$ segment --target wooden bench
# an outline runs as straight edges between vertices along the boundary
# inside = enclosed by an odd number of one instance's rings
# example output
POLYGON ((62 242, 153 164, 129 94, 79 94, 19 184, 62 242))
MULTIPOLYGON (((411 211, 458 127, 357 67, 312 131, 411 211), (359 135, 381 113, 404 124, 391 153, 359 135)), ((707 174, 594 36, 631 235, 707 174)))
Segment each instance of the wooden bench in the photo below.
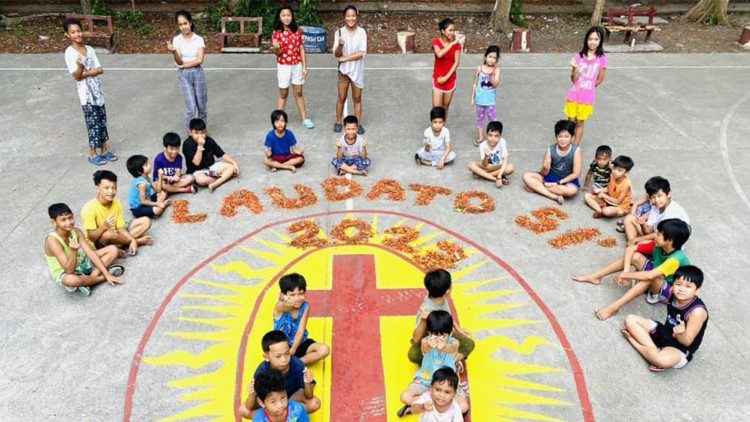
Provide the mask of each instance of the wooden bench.
POLYGON ((244 53, 251 52, 255 53, 260 52, 261 40, 263 29, 263 19, 260 17, 223 17, 221 20, 221 32, 219 35, 220 48, 222 53, 244 53), (230 36, 234 36, 249 39, 251 47, 229 47, 228 42, 230 36), (227 23, 231 22, 239 23, 239 33, 231 32, 227 32, 227 23), (253 32, 244 32, 248 23, 257 27, 257 31, 253 32))
POLYGON ((652 6, 645 9, 638 9, 630 8, 626 10, 609 10, 607 16, 607 22, 604 26, 606 33, 605 40, 609 40, 611 32, 625 32, 625 38, 624 42, 634 45, 635 41, 635 35, 639 32, 646 32, 644 42, 648 42, 653 32, 661 29, 653 23, 654 17, 656 13, 656 9, 652 6), (648 21, 644 24, 635 21, 634 17, 648 17, 648 21), (627 21, 623 24, 615 21, 621 17, 626 17, 627 21))
POLYGON ((114 50, 114 30, 111 16, 74 14, 70 13, 65 15, 66 18, 74 18, 80 20, 85 27, 86 28, 82 28, 85 40, 90 41, 104 41, 107 49, 111 54, 114 50), (95 22, 106 22, 106 29, 104 25, 96 26, 95 22))

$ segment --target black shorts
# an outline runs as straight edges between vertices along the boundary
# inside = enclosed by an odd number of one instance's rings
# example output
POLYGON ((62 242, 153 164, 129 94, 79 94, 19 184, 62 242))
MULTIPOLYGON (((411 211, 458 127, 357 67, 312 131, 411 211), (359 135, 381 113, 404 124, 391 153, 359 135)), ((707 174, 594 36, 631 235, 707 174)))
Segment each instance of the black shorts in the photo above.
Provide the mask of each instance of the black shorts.
POLYGON ((315 343, 314 339, 309 338, 300 343, 300 344, 295 353, 296 358, 301 358, 306 355, 308 350, 311 345, 315 343))
POLYGON ((689 349, 673 337, 673 333, 672 328, 667 326, 660 322, 654 321, 656 323, 656 327, 649 333, 652 340, 658 348, 672 347, 678 350, 687 356, 690 356, 689 349))

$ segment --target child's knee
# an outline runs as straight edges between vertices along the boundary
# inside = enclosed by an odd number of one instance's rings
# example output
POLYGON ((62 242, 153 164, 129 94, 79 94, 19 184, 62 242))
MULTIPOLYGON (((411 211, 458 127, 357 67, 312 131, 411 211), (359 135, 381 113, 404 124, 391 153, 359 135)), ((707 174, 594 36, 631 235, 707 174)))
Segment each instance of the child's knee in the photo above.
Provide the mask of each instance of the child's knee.
POLYGON ((318 349, 318 353, 322 359, 330 355, 330 348, 326 345, 322 343, 320 343, 318 349))
POLYGON ((504 175, 511 175, 515 170, 515 168, 513 164, 509 163, 508 165, 507 163, 506 169, 504 173, 504 175))
POLYGON ((144 231, 149 229, 151 226, 151 220, 147 217, 140 217, 133 221, 133 225, 142 228, 144 231))
POLYGON ((629 314, 625 317, 624 322, 624 324, 628 329, 636 325, 638 320, 638 316, 634 314, 629 314))
POLYGON ((467 398, 462 396, 457 399, 462 414, 466 413, 469 409, 469 403, 467 398))
POLYGON ((288 89, 280 89, 279 92, 279 97, 283 99, 286 99, 288 96, 288 89))
POLYGON ((74 288, 78 287, 82 285, 82 280, 79 276, 70 274, 67 274, 62 278, 61 283, 64 287, 74 288))
POLYGON ((321 404, 320 400, 316 397, 314 397, 306 401, 306 406, 307 413, 312 413, 320 409, 321 405, 321 404))

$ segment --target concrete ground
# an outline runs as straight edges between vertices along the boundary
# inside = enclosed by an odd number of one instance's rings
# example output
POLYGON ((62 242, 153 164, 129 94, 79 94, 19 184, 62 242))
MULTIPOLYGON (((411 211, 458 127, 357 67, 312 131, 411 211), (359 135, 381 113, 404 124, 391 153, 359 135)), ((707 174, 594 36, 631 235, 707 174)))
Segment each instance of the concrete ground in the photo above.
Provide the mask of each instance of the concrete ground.
MULTIPOLYGON (((711 315, 703 346, 686 369, 653 374, 620 335, 619 328, 627 312, 663 320, 666 308, 637 301, 603 323, 592 312, 621 294, 621 289, 608 282, 599 287, 570 282, 570 273, 593 270, 618 256, 622 248, 604 249, 592 242, 560 251, 546 245, 551 235, 536 236, 514 224, 514 217, 554 203, 523 191, 519 173, 538 169, 544 149, 553 142, 552 124, 559 119, 569 80, 568 55, 503 55, 503 78, 497 105, 513 162, 520 171, 503 191, 471 178, 465 167, 474 156, 474 111, 469 105, 472 70, 482 58, 464 55, 449 122, 458 161, 441 172, 413 164, 413 154, 429 121, 432 56, 368 56, 363 115, 373 161, 369 177, 356 179, 367 188, 380 179, 395 178, 403 184, 423 183, 447 186, 455 192, 478 189, 495 196, 497 211, 478 215, 458 214, 447 198, 430 207, 415 207, 411 191, 403 203, 354 201, 351 208, 398 211, 424 218, 472 240, 514 268, 553 313, 579 362, 596 420, 747 420, 749 328, 742 299, 750 294, 750 288, 741 281, 750 265, 750 184, 743 175, 750 173, 750 93, 747 88, 748 55, 610 55, 610 66, 583 139, 585 162, 590 162, 595 146, 604 143, 635 160, 631 181, 640 195, 646 178, 659 174, 671 180, 674 199, 688 210, 694 231, 685 251, 707 276, 701 294, 711 315)), ((115 420, 123 418, 128 378, 138 345, 157 310, 178 281, 216 251, 265 224, 314 213, 345 210, 345 204, 325 201, 319 183, 332 174, 335 69, 329 56, 312 56, 304 97, 317 128, 305 131, 293 104, 287 105, 292 129, 307 152, 308 162, 297 174, 269 173, 261 164, 263 135, 270 129, 269 114, 276 105, 276 73, 271 56, 207 56, 206 65, 209 88, 209 133, 241 164, 244 175, 211 195, 205 190, 190 198, 191 211, 209 213, 206 222, 192 226, 175 225, 167 216, 154 224, 155 245, 124 261, 127 283, 120 287, 98 286, 90 298, 67 294, 48 280, 41 243, 49 228, 46 206, 63 200, 77 213, 94 192, 82 118, 72 79, 64 69, 61 55, 0 55, 0 169, 2 261, 2 340, 0 420, 115 420), (290 189, 293 183, 306 183, 319 194, 319 203, 301 211, 275 209, 262 191, 271 185, 290 189), (243 212, 231 220, 218 216, 221 197, 241 187, 259 194, 266 210, 258 216, 243 212)), ((183 132, 183 106, 175 73, 167 56, 101 56, 112 147, 122 160, 105 166, 120 175, 119 199, 126 201, 129 181, 124 159, 133 154, 156 155, 165 131, 183 132)), ((184 410, 169 376, 144 367, 132 420, 165 419, 184 410)), ((623 244, 611 221, 593 220, 580 195, 563 206, 570 216, 560 228, 595 227, 623 244)), ((583 418, 571 367, 564 358, 551 357, 564 372, 565 399, 573 405, 547 409, 548 416, 571 421, 583 418)), ((168 333, 180 315, 174 310, 151 338, 146 354, 173 340, 168 333)), ((557 382, 554 375, 539 375, 535 380, 557 382)), ((479 342, 488 333, 476 332, 479 342)))

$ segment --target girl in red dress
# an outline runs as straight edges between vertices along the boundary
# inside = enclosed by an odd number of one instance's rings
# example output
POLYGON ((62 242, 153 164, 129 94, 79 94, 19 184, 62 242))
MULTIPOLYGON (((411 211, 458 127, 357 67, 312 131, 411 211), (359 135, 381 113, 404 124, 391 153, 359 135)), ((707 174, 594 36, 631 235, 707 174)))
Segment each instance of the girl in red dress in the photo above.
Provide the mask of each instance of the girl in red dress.
POLYGON ((460 63, 460 55, 462 47, 454 33, 454 23, 452 19, 446 18, 439 23, 439 29, 441 33, 441 37, 433 39, 431 46, 435 55, 435 61, 433 75, 433 90, 432 99, 433 107, 443 107, 447 112, 451 103, 454 91, 456 87, 456 72, 460 63))

